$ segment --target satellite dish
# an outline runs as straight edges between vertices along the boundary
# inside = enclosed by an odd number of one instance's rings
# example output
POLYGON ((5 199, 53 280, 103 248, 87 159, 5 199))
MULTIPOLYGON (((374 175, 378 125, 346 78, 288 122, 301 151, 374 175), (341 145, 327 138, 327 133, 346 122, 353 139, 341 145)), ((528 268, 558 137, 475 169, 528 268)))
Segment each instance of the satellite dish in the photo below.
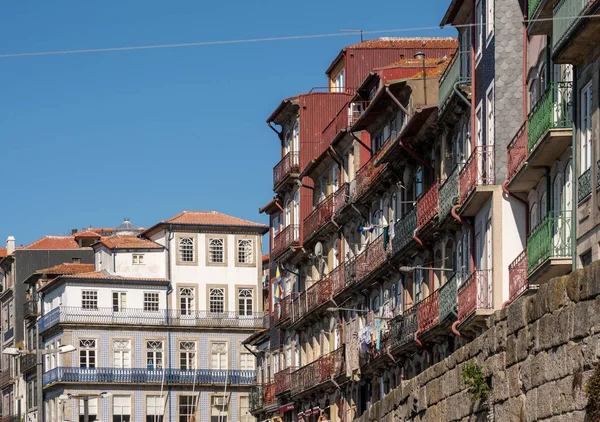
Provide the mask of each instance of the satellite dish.
POLYGON ((317 258, 321 258, 323 254, 323 246, 321 242, 317 242, 314 248, 314 253, 317 258))

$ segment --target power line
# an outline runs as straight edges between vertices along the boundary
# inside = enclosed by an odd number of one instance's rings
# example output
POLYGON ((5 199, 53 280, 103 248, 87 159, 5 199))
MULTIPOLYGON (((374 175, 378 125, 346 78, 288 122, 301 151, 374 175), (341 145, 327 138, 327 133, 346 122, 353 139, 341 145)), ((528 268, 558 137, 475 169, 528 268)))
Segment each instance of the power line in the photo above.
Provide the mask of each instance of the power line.
MULTIPOLYGON (((313 39, 339 37, 345 37, 355 35, 355 33, 343 31, 344 32, 317 34, 299 35, 229 40, 208 41, 184 43, 135 46, 87 49, 65 50, 22 53, 18 53, 0 54, 0 58, 9 58, 60 55, 114 52, 144 50, 178 48, 219 45, 223 45, 268 42, 313 39)), ((425 27, 402 28, 383 30, 361 31, 361 34, 371 35, 421 31, 430 30, 439 30, 441 26, 423 26, 425 27)), ((583 18, 599 18, 600 14, 595 15, 575 16, 555 18, 555 17, 526 20, 520 21, 523 23, 539 22, 583 18)), ((463 28, 479 26, 485 26, 485 23, 471 23, 465 24, 452 25, 455 28, 463 28)))

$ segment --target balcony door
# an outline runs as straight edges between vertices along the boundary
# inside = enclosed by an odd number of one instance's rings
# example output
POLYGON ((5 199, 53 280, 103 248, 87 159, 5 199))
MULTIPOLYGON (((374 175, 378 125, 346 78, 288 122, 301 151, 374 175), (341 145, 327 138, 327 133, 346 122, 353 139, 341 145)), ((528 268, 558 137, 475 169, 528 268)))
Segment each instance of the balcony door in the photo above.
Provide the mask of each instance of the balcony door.
POLYGON ((299 125, 299 121, 297 120, 294 125, 292 133, 292 164, 295 166, 299 166, 299 154, 300 144, 299 125))
POLYGON ((126 368, 131 368, 131 341, 128 339, 113 339, 113 367, 123 369, 126 368))
POLYGON ((293 209, 293 214, 294 234, 293 239, 295 240, 299 239, 300 212, 300 195, 299 190, 296 190, 294 194, 293 209))
POLYGON ((179 287, 179 300, 180 312, 179 310, 180 323, 183 325, 193 325, 196 320, 196 308, 195 287, 179 287))

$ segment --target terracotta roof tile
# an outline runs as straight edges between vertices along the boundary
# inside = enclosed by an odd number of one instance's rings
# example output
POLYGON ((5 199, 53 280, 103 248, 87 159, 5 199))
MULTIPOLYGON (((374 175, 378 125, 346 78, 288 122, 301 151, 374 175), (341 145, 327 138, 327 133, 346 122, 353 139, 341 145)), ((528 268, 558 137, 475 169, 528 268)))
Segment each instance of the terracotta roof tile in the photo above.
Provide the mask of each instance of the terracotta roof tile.
POLYGON ((114 235, 116 236, 104 237, 98 242, 109 248, 122 249, 162 249, 163 246, 150 240, 140 238, 134 235, 114 235))
POLYGON ((184 211, 168 220, 163 220, 164 223, 172 223, 191 224, 217 226, 231 226, 258 227, 268 229, 268 226, 224 214, 214 211, 184 211))
POLYGON ((81 238, 99 238, 101 237, 99 233, 95 231, 89 230, 84 230, 74 234, 74 239, 81 238))
POLYGON ((92 272, 94 269, 94 264, 68 263, 64 263, 52 267, 43 269, 36 271, 36 273, 41 274, 72 274, 92 272))
POLYGON ((78 243, 75 240, 73 236, 46 236, 33 242, 28 245, 18 249, 31 250, 55 250, 78 249, 79 247, 78 243))
POLYGON ((449 48, 458 47, 458 42, 456 38, 448 37, 384 37, 370 40, 366 40, 360 43, 348 46, 347 48, 360 49, 401 48, 422 48, 426 49, 433 48, 449 48))
POLYGON ((3 258, 9 255, 7 253, 7 248, 5 247, 1 248, 0 249, 0 258, 3 258))

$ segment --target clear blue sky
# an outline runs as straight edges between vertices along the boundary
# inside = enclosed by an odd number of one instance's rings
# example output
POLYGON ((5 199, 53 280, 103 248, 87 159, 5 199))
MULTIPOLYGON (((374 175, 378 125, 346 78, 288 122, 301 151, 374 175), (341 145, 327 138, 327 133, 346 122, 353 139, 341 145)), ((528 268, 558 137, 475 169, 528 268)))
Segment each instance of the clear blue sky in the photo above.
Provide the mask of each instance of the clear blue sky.
MULTIPOLYGON (((128 216, 135 224, 147 226, 185 210, 215 210, 264 223, 268 217, 258 214, 258 208, 272 198, 272 167, 278 160, 277 138, 264 121, 282 99, 326 83, 324 71, 343 46, 360 40, 357 35, 321 39, 139 51, 0 59, 0 157, 3 193, 0 202, 0 246, 10 234, 24 245, 46 234, 67 234, 71 228, 90 226, 114 227, 128 216)), ((372 30, 428 26, 437 26, 450 0, 419 2, 394 1, 371 3, 354 0, 338 1, 306 0, 301 2, 224 0, 217 2, 195 1, 63 1, 15 2, 5 3, 0 18, 0 54, 252 38, 337 32, 345 27, 372 30)), ((393 36, 446 36, 456 34, 452 29, 389 34, 393 36)))

